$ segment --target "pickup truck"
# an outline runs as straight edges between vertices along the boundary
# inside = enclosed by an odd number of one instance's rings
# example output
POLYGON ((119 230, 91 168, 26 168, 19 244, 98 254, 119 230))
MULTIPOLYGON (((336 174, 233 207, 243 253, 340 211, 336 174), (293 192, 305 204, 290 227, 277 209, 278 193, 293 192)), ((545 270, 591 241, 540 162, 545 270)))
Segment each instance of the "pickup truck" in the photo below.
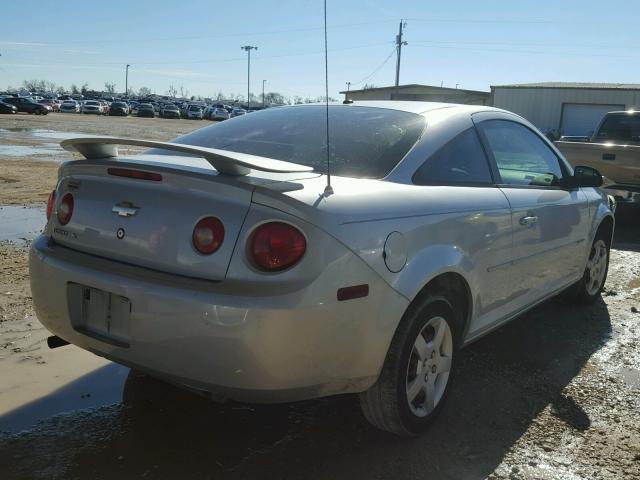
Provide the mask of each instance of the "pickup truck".
POLYGON ((597 169, 606 179, 605 187, 618 201, 627 202, 640 202, 640 111, 611 111, 605 115, 591 137, 563 137, 554 144, 572 165, 585 165, 597 169))

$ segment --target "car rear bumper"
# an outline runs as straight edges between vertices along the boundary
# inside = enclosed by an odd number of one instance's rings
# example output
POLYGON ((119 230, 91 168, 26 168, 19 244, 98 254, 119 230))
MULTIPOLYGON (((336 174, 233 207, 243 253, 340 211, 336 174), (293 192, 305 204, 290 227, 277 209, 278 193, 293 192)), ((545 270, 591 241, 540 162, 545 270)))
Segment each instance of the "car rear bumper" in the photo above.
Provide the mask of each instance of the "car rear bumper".
POLYGON ((326 287, 327 279, 320 279, 295 292, 274 297, 254 294, 245 287, 242 292, 228 293, 223 284, 177 277, 80 253, 51 243, 45 235, 33 242, 30 254, 30 270, 32 294, 37 316, 46 328, 63 339, 99 355, 182 385, 211 393, 215 396, 250 402, 282 402, 366 390, 376 381, 396 326, 407 306, 407 300, 398 294, 356 257, 343 267, 350 268, 338 282, 349 281, 349 277, 368 278, 370 294, 367 298, 326 302, 318 300, 318 290, 326 287), (70 284, 80 284, 128 298, 131 306, 129 347, 86 335, 72 325, 70 284))

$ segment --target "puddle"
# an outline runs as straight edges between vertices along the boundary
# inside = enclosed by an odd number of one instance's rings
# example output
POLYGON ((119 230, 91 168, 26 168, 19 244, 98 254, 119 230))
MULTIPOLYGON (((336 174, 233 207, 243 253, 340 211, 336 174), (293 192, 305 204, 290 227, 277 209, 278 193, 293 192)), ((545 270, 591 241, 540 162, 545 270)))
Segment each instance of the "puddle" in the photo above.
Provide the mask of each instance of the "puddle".
POLYGON ((619 372, 622 377, 623 381, 629 386, 633 388, 637 388, 640 387, 640 370, 635 369, 633 368, 623 367, 619 372))
POLYGON ((46 155, 50 156, 65 152, 59 145, 51 143, 48 143, 36 146, 14 145, 0 145, 0 155, 13 157, 14 156, 23 156, 46 155))
POLYGON ((130 370, 126 367, 115 363, 109 363, 66 384, 54 391, 40 398, 36 399, 0 416, 0 432, 11 434, 28 430, 36 426, 41 421, 63 414, 68 414, 104 406, 120 403, 123 397, 123 389, 130 370))
POLYGON ((58 139, 64 140, 65 139, 88 135, 87 133, 75 132, 58 131, 46 129, 30 128, 2 128, 0 131, 0 135, 5 137, 12 133, 23 133, 41 138, 58 139))
POLYGON ((6 205, 0 207, 0 224, 2 227, 0 230, 0 241, 7 241, 19 244, 24 244, 33 239, 41 232, 46 222, 46 213, 44 207, 31 207, 6 205))
POLYGON ((65 139, 86 136, 90 134, 77 132, 73 132, 57 131, 41 129, 32 129, 30 133, 35 136, 43 138, 56 139, 64 140, 65 139))

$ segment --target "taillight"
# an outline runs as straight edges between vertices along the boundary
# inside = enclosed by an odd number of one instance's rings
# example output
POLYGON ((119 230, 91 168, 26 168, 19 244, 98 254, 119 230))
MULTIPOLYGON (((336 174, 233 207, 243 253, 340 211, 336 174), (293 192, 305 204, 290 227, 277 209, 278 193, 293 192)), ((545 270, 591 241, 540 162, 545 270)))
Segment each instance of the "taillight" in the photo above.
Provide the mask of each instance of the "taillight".
POLYGON ((47 221, 49 221, 50 220, 55 202, 56 194, 55 190, 53 190, 49 195, 47 203, 46 214, 47 221))
POLYGON ((206 217, 199 221, 194 228, 192 236, 192 241, 195 249, 202 254, 210 254, 218 250, 223 242, 225 233, 223 224, 217 217, 206 217))
POLYGON ((258 268, 268 271, 280 271, 289 268, 298 262, 302 257, 306 250, 306 240, 303 234, 295 227, 286 223, 276 222, 272 222, 261 225, 257 228, 253 234, 250 241, 250 252, 253 262, 258 268))
POLYGON ((57 212, 57 216, 58 222, 62 225, 66 225, 70 220, 72 216, 74 207, 74 201, 73 197, 71 193, 66 193, 63 197, 58 207, 57 212))
POLYGON ((162 181, 162 176, 158 173, 142 171, 129 169, 119 168, 108 168, 108 174, 115 176, 137 179, 142 180, 158 181, 162 181))

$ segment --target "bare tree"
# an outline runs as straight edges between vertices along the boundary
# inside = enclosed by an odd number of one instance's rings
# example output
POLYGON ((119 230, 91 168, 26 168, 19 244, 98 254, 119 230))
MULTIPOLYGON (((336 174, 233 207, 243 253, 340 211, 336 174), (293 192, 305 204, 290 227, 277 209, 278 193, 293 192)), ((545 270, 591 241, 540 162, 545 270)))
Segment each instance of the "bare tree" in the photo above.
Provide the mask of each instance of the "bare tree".
POLYGON ((52 81, 45 81, 45 88, 47 92, 54 92, 56 91, 58 87, 56 83, 52 81))
POLYGON ((116 84, 113 82, 106 82, 104 83, 105 91, 110 94, 114 94, 116 91, 116 84))
POLYGON ((76 84, 71 84, 70 89, 71 93, 74 94, 78 94, 81 92, 76 84))
POLYGON ((278 104, 276 105, 289 104, 290 100, 281 94, 277 92, 270 92, 265 94, 265 103, 268 104, 278 104))
POLYGON ((166 93, 167 93, 167 95, 173 98, 175 98, 177 94, 177 90, 175 86, 174 85, 170 85, 169 88, 166 93))
POLYGON ((88 89, 88 83, 86 82, 81 86, 80 91, 84 96, 87 93, 88 89))
POLYGON ((138 95, 141 97, 146 97, 150 95, 151 95, 152 91, 150 88, 142 86, 138 91, 138 95))
POLYGON ((35 79, 33 80, 27 80, 23 81, 23 85, 26 90, 33 91, 45 91, 46 87, 45 82, 44 80, 39 80, 35 79))

